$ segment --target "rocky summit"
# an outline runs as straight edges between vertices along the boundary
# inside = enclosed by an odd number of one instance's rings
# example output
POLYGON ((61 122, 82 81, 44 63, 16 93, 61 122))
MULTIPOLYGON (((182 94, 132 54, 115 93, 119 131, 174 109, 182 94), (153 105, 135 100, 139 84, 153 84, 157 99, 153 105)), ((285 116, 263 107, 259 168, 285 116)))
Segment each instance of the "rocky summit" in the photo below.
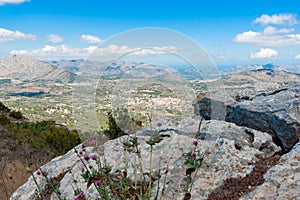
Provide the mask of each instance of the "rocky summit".
MULTIPOLYGON (((209 148, 210 153, 197 174, 191 194, 191 198, 196 200, 205 199, 259 199, 266 194, 272 199, 295 199, 300 196, 299 187, 300 176, 299 165, 299 156, 300 144, 295 145, 290 152, 280 157, 281 148, 272 142, 272 138, 269 134, 243 126, 238 126, 233 123, 217 120, 203 120, 200 130, 199 147, 204 151, 209 148)), ((129 137, 127 135, 94 147, 87 147, 85 150, 87 154, 102 157, 102 162, 108 162, 112 167, 111 174, 124 169, 127 163, 133 163, 127 168, 128 177, 134 178, 134 164, 139 163, 142 167, 144 172, 150 172, 150 146, 146 141, 155 134, 159 134, 163 139, 153 147, 152 168, 159 178, 153 184, 153 193, 157 193, 159 199, 183 199, 187 178, 187 166, 184 164, 188 151, 194 148, 193 143, 198 132, 201 119, 192 119, 188 118, 179 120, 167 119, 161 121, 159 126, 146 127, 140 130, 136 134, 140 150, 139 157, 136 153, 126 151, 122 143, 129 137)), ((98 194, 94 185, 87 184, 81 176, 83 164, 74 149, 64 155, 58 157, 41 167, 49 176, 59 179, 59 189, 61 196, 67 199, 74 199, 74 188, 81 188, 86 195, 87 199, 99 199, 98 194)), ((11 200, 29 200, 38 199, 38 190, 32 177, 11 196, 11 200)), ((38 184, 42 189, 46 184, 45 179, 34 172, 38 184)), ((54 193, 49 194, 49 199, 57 199, 54 193)), ((79 145, 75 149, 79 150, 83 147, 79 145)), ((93 161, 89 161, 93 165, 97 164, 93 161)))

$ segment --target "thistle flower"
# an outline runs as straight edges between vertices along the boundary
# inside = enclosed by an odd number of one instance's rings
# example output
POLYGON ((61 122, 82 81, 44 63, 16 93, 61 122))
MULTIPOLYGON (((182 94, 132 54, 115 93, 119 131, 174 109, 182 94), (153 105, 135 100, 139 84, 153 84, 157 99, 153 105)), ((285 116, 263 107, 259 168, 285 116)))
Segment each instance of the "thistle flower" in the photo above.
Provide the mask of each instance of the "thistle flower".
POLYGON ((95 182, 98 187, 101 183, 101 182, 102 181, 98 180, 95 182))
POLYGON ((96 145, 96 141, 94 140, 92 140, 89 142, 89 146, 95 146, 96 145))
POLYGON ((84 158, 87 162, 90 158, 90 156, 89 155, 85 155, 84 158))
POLYGON ((211 154, 211 151, 208 147, 205 151, 206 156, 207 155, 211 154))
POLYGON ((41 175, 41 171, 37 171, 36 173, 37 175, 41 175))
POLYGON ((197 156, 197 154, 196 153, 192 153, 191 156, 192 158, 196 158, 197 156))
POLYGON ((41 172, 43 176, 46 176, 47 174, 48 173, 44 170, 41 171, 41 172))
POLYGON ((95 154, 94 153, 91 157, 92 160, 96 160, 97 159, 97 155, 95 154))
POLYGON ((157 124, 158 127, 161 127, 162 125, 161 121, 160 123, 159 121, 157 124))
POLYGON ((198 141, 194 140, 196 141, 193 141, 193 145, 197 146, 198 145, 198 141))
POLYGON ((49 181, 50 179, 50 182, 54 182, 55 178, 54 180, 54 177, 50 177, 49 181))

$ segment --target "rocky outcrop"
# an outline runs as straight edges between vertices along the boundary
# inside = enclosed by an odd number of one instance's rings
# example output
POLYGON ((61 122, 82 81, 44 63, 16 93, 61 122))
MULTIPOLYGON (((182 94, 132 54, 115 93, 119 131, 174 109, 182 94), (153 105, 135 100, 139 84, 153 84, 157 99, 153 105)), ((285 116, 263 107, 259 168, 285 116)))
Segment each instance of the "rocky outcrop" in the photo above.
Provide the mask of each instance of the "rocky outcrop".
POLYGON ((243 197, 242 200, 247 200, 272 199, 276 200, 287 199, 300 199, 300 143, 297 143, 290 152, 282 156, 277 165, 268 170, 268 171, 264 176, 264 183, 256 188, 255 190, 248 194, 243 197))
MULTIPOLYGON (((128 176, 133 177, 135 164, 139 163, 142 167, 144 172, 149 172, 150 168, 150 146, 145 142, 154 134, 158 133, 164 138, 160 142, 153 147, 152 169, 162 177, 154 182, 154 190, 165 187, 164 193, 158 193, 166 199, 182 199, 184 190, 186 185, 186 171, 187 167, 184 163, 186 158, 186 153, 194 148, 193 144, 194 138, 199 126, 199 119, 185 119, 180 121, 172 120, 165 120, 161 122, 161 126, 157 126, 147 127, 137 132, 137 136, 140 150, 140 163, 136 154, 132 152, 126 152, 122 143, 126 140, 128 136, 124 136, 114 140, 109 141, 97 147, 90 147, 86 148, 87 155, 96 154, 99 158, 104 156, 106 162, 112 165, 112 172, 124 169, 127 163, 131 163, 128 167, 128 176)), ((195 180, 193 189, 191 193, 193 199, 197 200, 202 199, 206 199, 211 192, 223 184, 226 179, 233 178, 244 177, 252 171, 254 167, 253 162, 257 161, 261 157, 271 156, 281 149, 272 143, 272 137, 268 134, 248 128, 236 126, 235 124, 222 121, 211 120, 202 122, 202 133, 199 141, 199 145, 202 150, 210 149, 211 154, 206 159, 195 180)), ((61 195, 67 199, 74 199, 74 188, 81 188, 86 195, 88 199, 97 199, 97 192, 94 186, 87 187, 87 184, 81 176, 81 170, 83 165, 73 149, 66 154, 53 160, 40 168, 47 171, 49 177, 60 177, 60 189, 61 195)), ((35 199, 37 192, 37 188, 32 177, 12 195, 11 200, 28 200, 35 199)), ((34 173, 40 187, 45 186, 45 179, 34 173)), ((57 199, 53 193, 50 199, 57 199)), ((95 165, 95 161, 91 161, 91 165, 95 165)), ((77 146, 76 149, 81 149, 81 146, 77 146)))
POLYGON ((267 93, 261 93, 251 96, 238 96, 232 97, 228 96, 227 99, 223 98, 215 98, 215 95, 211 94, 205 94, 199 95, 198 99, 194 104, 194 111, 195 115, 203 115, 205 119, 217 119, 235 123, 236 125, 249 127, 259 131, 266 132, 273 136, 273 138, 282 148, 285 152, 289 151, 300 138, 300 86, 299 84, 292 87, 284 88, 267 93))

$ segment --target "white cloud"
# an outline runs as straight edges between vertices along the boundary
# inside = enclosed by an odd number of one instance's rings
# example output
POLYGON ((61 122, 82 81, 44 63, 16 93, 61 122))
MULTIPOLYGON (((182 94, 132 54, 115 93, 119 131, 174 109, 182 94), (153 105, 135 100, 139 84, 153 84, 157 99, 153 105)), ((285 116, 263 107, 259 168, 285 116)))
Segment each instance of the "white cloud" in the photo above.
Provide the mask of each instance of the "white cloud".
POLYGON ((255 19, 254 22, 255 23, 259 23, 263 25, 273 24, 276 25, 289 25, 291 26, 297 24, 298 22, 295 14, 275 14, 271 16, 266 14, 264 14, 260 16, 261 17, 255 19))
POLYGON ((276 29, 276 28, 272 26, 270 26, 266 27, 263 31, 264 36, 265 35, 269 35, 284 34, 288 34, 294 31, 294 28, 287 29, 287 28, 280 29, 276 29))
POLYGON ((148 48, 147 49, 139 48, 132 48, 128 46, 109 45, 109 46, 103 48, 99 48, 96 46, 91 46, 84 48, 76 48, 65 45, 52 46, 50 45, 46 45, 42 48, 30 51, 26 50, 12 50, 9 54, 18 55, 29 55, 40 58, 47 59, 57 59, 80 58, 87 58, 90 54, 95 53, 95 51, 101 55, 114 56, 118 56, 128 54, 136 56, 141 56, 161 54, 171 53, 175 53, 178 49, 174 46, 168 46, 148 48))
POLYGON ((9 29, 0 28, 0 42, 6 42, 18 40, 23 39, 30 39, 35 40, 36 38, 36 36, 32 34, 26 34, 21 32, 17 30, 18 31, 7 30, 9 29))
POLYGON ((87 42, 88 43, 94 44, 96 43, 100 43, 103 41, 101 39, 95 36, 87 34, 88 35, 83 34, 81 37, 83 41, 87 42))
POLYGON ((300 54, 299 54, 295 56, 295 59, 300 59, 300 54))
POLYGON ((273 49, 267 48, 260 48, 260 50, 258 52, 254 53, 250 53, 250 56, 249 57, 253 59, 271 58, 273 58, 277 56, 278 54, 278 52, 273 49))
POLYGON ((29 0, 0 0, 0 6, 4 5, 5 4, 20 4, 21 3, 31 1, 29 0))
POLYGON ((48 41, 52 42, 53 43, 58 43, 63 41, 63 38, 59 35, 54 34, 50 34, 48 37, 48 41))
POLYGON ((241 43, 248 43, 257 45, 262 46, 269 46, 267 47, 276 46, 287 46, 300 45, 300 34, 293 34, 291 33, 295 30, 293 29, 276 29, 275 27, 269 26, 266 28, 261 32, 249 31, 238 34, 236 36, 233 40, 233 41, 241 43))

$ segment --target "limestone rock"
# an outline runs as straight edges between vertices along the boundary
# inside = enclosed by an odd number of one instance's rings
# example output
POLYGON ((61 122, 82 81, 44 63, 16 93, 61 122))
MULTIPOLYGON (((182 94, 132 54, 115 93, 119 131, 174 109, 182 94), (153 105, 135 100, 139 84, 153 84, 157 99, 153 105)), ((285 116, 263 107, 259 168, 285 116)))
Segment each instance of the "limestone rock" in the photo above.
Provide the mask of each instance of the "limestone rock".
POLYGON ((242 200, 247 200, 272 199, 276 200, 287 199, 300 199, 300 142, 298 142, 293 148, 290 152, 282 156, 277 165, 273 166, 264 176, 265 181, 262 185, 257 187, 254 191, 243 197, 242 200))
MULTIPOLYGON (((264 156, 270 153, 267 151, 263 151, 263 145, 276 149, 269 135, 261 132, 243 128, 230 123, 213 120, 204 123, 202 130, 206 133, 206 137, 199 141, 199 145, 202 150, 210 149, 211 153, 207 158, 203 166, 199 171, 192 192, 192 199, 206 199, 210 192, 222 184, 226 178, 244 176, 252 171, 253 165, 249 164, 256 160, 258 155, 264 156), (242 148, 235 148, 238 144, 242 148), (252 131, 253 135, 246 133, 252 131)), ((184 134, 198 128, 199 120, 193 119, 185 119, 177 122, 171 120, 164 122, 162 127, 157 127, 163 136, 163 140, 154 146, 153 151, 153 160, 152 167, 155 172, 160 172, 161 176, 160 181, 154 182, 154 190, 158 187, 163 188, 165 178, 166 182, 165 194, 163 194, 164 199, 182 199, 186 183, 186 167, 184 163, 186 157, 186 153, 194 148, 192 143, 195 139, 184 134), (181 129, 183 124, 187 127, 186 132, 181 129), (171 124, 177 124, 177 126, 171 126, 171 124), (164 130, 167 126, 170 130, 164 130), (164 173, 168 168, 168 174, 164 173)), ((150 137, 149 128, 145 128, 137 135, 140 151, 141 160, 139 160, 135 153, 125 151, 122 142, 126 140, 128 136, 124 136, 114 140, 109 141, 98 147, 90 147, 85 149, 88 155, 96 154, 104 161, 103 155, 106 162, 113 166, 112 172, 124 169, 127 163, 132 163, 128 165, 128 176, 134 178, 134 164, 141 164, 144 172, 149 172, 150 166, 150 147, 146 142, 150 137)), ((87 184, 81 176, 81 170, 83 165, 73 149, 66 154, 53 160, 41 168, 48 172, 49 176, 56 177, 61 175, 60 188, 61 195, 67 199, 74 199, 74 188, 81 188, 87 195, 87 199, 97 199, 98 195, 93 184, 87 189, 87 184)), ((38 192, 32 177, 12 195, 11 200, 33 200, 38 192)), ((42 188, 46 184, 43 177, 35 175, 37 181, 42 188)), ((57 199, 53 193, 50 199, 57 199)), ((95 161, 91 161, 91 165, 95 165, 95 161)), ((81 149, 81 146, 77 146, 76 149, 81 149)), ((161 191, 158 195, 162 195, 161 191)))
POLYGON ((253 97, 240 97, 234 101, 230 96, 226 102, 224 98, 216 98, 207 95, 199 96, 198 100, 194 105, 194 111, 195 115, 202 115, 207 119, 217 119, 235 123, 240 126, 245 126, 257 130, 271 134, 276 141, 280 144, 283 150, 287 151, 292 148, 295 143, 299 140, 300 136, 300 86, 299 84, 292 87, 284 88, 267 93, 262 93, 258 94, 253 97))

